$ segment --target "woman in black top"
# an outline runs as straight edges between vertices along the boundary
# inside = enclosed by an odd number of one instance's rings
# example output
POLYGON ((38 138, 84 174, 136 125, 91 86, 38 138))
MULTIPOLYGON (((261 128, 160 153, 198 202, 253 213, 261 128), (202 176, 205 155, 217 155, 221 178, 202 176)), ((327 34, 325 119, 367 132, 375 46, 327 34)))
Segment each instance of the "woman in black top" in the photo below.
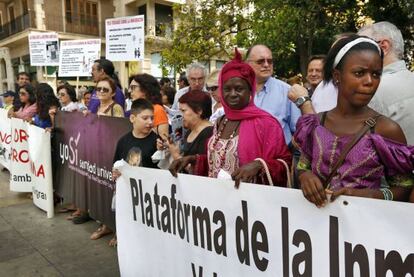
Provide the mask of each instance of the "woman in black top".
POLYGON ((183 118, 183 127, 188 130, 185 135, 180 148, 177 144, 170 143, 165 138, 164 141, 158 140, 158 148, 168 147, 169 150, 174 160, 188 155, 205 154, 207 149, 206 147, 208 139, 212 136, 213 128, 211 124, 208 120, 211 115, 211 98, 205 92, 199 91, 192 91, 185 94, 179 99, 179 105, 183 118))

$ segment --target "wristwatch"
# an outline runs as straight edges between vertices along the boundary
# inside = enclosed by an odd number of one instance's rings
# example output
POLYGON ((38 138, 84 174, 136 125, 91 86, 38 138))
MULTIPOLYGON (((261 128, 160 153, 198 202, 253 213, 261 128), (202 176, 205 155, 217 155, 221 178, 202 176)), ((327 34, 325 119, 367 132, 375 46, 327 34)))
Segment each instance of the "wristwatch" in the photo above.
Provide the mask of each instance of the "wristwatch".
POLYGON ((307 101, 311 101, 311 98, 308 96, 301 96, 303 97, 299 97, 295 102, 295 105, 299 108, 301 106, 307 101))

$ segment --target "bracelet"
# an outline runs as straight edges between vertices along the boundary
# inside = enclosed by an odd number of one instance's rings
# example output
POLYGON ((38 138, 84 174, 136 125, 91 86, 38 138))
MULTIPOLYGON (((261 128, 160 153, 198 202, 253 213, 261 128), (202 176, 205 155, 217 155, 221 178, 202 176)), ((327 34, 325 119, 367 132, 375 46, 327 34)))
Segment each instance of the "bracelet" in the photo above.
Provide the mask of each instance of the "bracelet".
POLYGON ((383 194, 384 198, 384 200, 391 200, 392 202, 393 198, 393 194, 391 190, 387 188, 380 188, 380 190, 383 194))

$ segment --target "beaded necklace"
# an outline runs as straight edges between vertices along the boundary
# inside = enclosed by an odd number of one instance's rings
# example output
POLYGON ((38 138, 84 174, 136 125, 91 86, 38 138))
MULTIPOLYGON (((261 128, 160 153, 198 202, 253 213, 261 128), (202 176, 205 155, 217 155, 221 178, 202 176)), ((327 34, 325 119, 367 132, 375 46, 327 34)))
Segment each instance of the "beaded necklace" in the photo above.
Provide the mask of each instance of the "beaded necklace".
MULTIPOLYGON (((233 131, 229 138, 226 142, 225 145, 224 150, 222 155, 219 154, 220 164, 219 163, 219 168, 223 168, 225 160, 225 158, 229 145, 230 147, 230 142, 235 136, 238 130, 240 125, 240 121, 239 121, 236 127, 233 131)), ((214 140, 212 144, 212 149, 214 152, 215 147, 219 140, 225 127, 228 122, 228 120, 229 119, 225 118, 221 127, 217 133, 214 137, 214 140)), ((212 159, 210 157, 209 162, 209 168, 212 169, 213 163, 212 159)))

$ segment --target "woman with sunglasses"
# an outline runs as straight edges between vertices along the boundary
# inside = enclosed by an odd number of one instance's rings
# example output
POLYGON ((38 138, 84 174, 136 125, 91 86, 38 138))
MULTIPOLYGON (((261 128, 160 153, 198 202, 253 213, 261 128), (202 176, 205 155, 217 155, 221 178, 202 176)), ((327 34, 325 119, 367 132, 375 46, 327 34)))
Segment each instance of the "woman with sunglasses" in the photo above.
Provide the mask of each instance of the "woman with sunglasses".
POLYGON ((31 121, 34 116, 37 112, 36 98, 35 95, 33 86, 29 84, 28 84, 19 88, 19 102, 15 105, 14 109, 10 109, 8 115, 9 113, 9 117, 13 117, 22 119, 26 121, 31 121))
POLYGON ((107 77, 103 77, 98 81, 95 89, 99 100, 99 104, 97 114, 98 115, 117 117, 124 117, 124 111, 122 107, 114 101, 116 86, 115 82, 111 78, 107 77))

